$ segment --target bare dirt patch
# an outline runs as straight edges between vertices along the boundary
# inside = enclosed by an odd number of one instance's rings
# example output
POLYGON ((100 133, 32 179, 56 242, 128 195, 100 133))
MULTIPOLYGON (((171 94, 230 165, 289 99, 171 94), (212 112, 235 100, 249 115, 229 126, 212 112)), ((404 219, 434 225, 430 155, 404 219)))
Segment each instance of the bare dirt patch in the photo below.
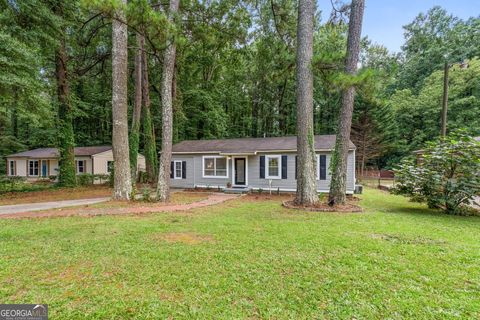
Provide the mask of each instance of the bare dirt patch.
POLYGON ((200 234, 192 232, 171 232, 173 233, 157 234, 153 237, 156 240, 161 240, 165 241, 169 243, 182 243, 192 245, 198 244, 206 242, 213 242, 214 240, 213 236, 210 235, 200 234))
POLYGON ((171 196, 176 197, 178 200, 187 201, 186 203, 176 203, 173 201, 169 203, 145 202, 110 201, 95 205, 91 205, 65 208, 54 209, 42 211, 24 212, 0 215, 0 218, 12 218, 16 219, 25 218, 43 218, 48 217, 83 216, 114 215, 133 215, 166 212, 179 212, 218 204, 238 197, 238 195, 219 194, 215 193, 198 198, 196 194, 192 197, 185 197, 180 193, 176 193, 171 196))
POLYGON ((272 194, 266 193, 260 193, 262 194, 256 193, 250 193, 245 196, 242 200, 253 201, 270 201, 268 200, 279 201, 291 200, 296 196, 292 193, 279 193, 281 194, 273 193, 272 194))
POLYGON ((282 201, 282 205, 287 208, 307 211, 322 212, 340 212, 344 213, 363 212, 363 209, 359 206, 353 203, 354 201, 349 201, 346 205, 341 205, 329 206, 327 203, 321 202, 314 206, 300 206, 295 204, 292 199, 287 201, 282 201))
POLYGON ((26 192, 12 192, 0 195, 0 205, 12 205, 26 203, 31 203, 46 202, 66 200, 72 200, 93 198, 106 197, 111 196, 113 190, 107 186, 99 186, 93 185, 93 186, 73 188, 57 188, 45 190, 26 192))

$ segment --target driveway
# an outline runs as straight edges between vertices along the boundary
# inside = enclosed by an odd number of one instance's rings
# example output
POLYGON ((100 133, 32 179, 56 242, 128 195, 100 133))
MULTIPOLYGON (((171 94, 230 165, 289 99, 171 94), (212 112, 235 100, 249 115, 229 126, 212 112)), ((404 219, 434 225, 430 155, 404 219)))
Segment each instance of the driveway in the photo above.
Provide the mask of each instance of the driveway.
POLYGON ((76 200, 67 200, 47 202, 25 204, 11 205, 0 206, 0 215, 3 215, 16 213, 36 211, 52 209, 67 207, 94 204, 110 200, 110 197, 103 197, 101 198, 80 199, 76 200))

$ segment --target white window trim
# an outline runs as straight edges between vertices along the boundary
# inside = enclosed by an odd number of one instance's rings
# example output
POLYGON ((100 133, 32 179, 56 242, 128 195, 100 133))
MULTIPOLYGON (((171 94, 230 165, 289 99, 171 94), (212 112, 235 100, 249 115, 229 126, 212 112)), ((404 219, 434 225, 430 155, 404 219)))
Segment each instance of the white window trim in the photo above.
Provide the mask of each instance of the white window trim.
POLYGON ((15 168, 16 170, 16 165, 15 160, 9 160, 9 167, 8 165, 9 174, 10 176, 14 176, 16 175, 15 168), (12 169, 12 165, 13 163, 13 167, 12 169), (12 174, 12 170, 13 168, 13 172, 12 174))
POLYGON ((176 179, 182 179, 183 167, 183 162, 180 160, 175 160, 173 161, 174 163, 174 168, 173 172, 174 170, 173 178, 176 179), (177 176, 177 172, 176 165, 178 163, 180 163, 180 176, 177 176))
POLYGON ((282 156, 280 155, 266 155, 265 158, 265 179, 281 179, 282 163, 282 156), (275 175, 270 175, 269 168, 269 159, 273 159, 276 158, 278 159, 278 175, 274 176, 275 175))
MULTIPOLYGON (((33 160, 28 160, 28 176, 37 177, 39 176, 40 172, 40 160, 36 159, 31 159, 33 160), (30 174, 30 162, 35 162, 35 160, 38 164, 38 168, 37 166, 38 173, 36 174, 30 174)), ((35 171, 35 167, 33 165, 33 172, 35 171)))
POLYGON ((86 172, 86 160, 75 160, 76 164, 76 173, 79 174, 85 174, 86 172), (80 172, 79 169, 79 163, 82 162, 83 162, 83 172, 80 172))
POLYGON ((248 186, 248 156, 233 156, 232 159, 232 181, 232 185, 235 186, 239 186, 244 187, 248 186), (245 159, 245 185, 239 185, 235 184, 235 160, 236 158, 240 158, 245 159))
MULTIPOLYGON (((202 156, 202 176, 203 178, 212 179, 223 179, 228 178, 229 174, 229 166, 228 162, 229 158, 226 156, 202 156), (225 158, 226 160, 226 175, 224 176, 216 176, 205 175, 205 159, 209 159, 212 158, 216 159, 220 158, 225 158)), ((216 160, 214 162, 214 171, 216 174, 216 160)))
POLYGON ((317 154, 317 163, 316 168, 317 176, 317 180, 322 181, 327 181, 328 179, 328 172, 327 159, 327 155, 325 154, 317 154), (326 179, 324 180, 320 180, 320 157, 321 155, 325 156, 326 166, 326 179))

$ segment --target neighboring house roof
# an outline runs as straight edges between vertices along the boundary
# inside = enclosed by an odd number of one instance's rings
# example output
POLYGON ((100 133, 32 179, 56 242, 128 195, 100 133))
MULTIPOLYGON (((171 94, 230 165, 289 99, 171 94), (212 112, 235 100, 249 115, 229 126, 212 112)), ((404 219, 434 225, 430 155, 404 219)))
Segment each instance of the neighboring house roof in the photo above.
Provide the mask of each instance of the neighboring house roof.
MULTIPOLYGON (((226 139, 204 140, 188 140, 175 144, 172 149, 172 153, 219 153, 230 154, 250 153, 274 151, 296 151, 297 147, 297 136, 288 136, 286 137, 250 138, 226 139)), ((336 135, 315 135, 315 150, 333 150, 335 145, 336 135)), ((355 146, 350 140, 349 145, 349 149, 355 149, 355 146)))
MULTIPOLYGON (((57 148, 38 148, 36 149, 30 150, 9 155, 6 157, 16 157, 37 158, 59 158, 59 153, 57 148)), ((74 152, 75 156, 89 156, 101 153, 112 149, 112 146, 92 146, 88 147, 75 147, 74 152)))

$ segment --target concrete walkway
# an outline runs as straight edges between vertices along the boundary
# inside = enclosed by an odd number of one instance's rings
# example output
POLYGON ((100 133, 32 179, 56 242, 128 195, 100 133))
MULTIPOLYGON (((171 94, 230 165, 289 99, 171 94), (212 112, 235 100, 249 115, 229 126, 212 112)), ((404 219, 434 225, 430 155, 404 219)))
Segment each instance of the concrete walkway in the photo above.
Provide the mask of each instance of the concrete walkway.
POLYGON ((67 200, 47 202, 34 203, 11 205, 0 206, 0 215, 28 212, 37 211, 68 207, 94 204, 110 200, 110 197, 103 197, 101 198, 95 198, 72 200, 67 200))

